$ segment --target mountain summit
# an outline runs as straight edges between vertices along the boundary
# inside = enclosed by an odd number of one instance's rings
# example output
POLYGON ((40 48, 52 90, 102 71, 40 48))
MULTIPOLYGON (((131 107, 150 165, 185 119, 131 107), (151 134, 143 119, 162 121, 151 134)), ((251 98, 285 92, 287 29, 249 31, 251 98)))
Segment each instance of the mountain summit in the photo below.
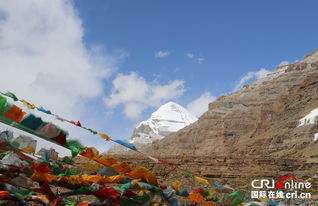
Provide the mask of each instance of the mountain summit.
POLYGON ((177 131, 189 125, 197 120, 197 118, 191 114, 183 107, 176 103, 172 102, 168 102, 160 107, 158 110, 153 113, 149 119, 138 124, 138 125, 134 130, 133 134, 130 140, 131 143, 142 144, 147 144, 151 143, 155 140, 159 140, 167 136, 172 133, 177 131))
MULTIPOLYGON (((152 113, 149 119, 146 120, 139 123, 134 130, 129 142, 133 144, 138 147, 139 146, 143 146, 151 143, 156 140, 160 140, 169 135, 180 130, 181 129, 189 125, 198 119, 188 111, 185 108, 178 104, 173 102, 169 102, 158 108, 158 110, 152 113)), ((126 148, 124 148, 119 145, 115 145, 109 149, 106 153, 117 154, 121 154, 127 152, 126 148)))

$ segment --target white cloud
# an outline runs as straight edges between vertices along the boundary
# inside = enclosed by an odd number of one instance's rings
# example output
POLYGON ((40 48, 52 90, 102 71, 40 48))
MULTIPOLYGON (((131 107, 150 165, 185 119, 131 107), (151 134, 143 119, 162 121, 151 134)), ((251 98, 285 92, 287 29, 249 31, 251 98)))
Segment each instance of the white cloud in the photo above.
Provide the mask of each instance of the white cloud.
POLYGON ((172 53, 169 51, 157 51, 159 52, 155 52, 155 57, 159 58, 163 58, 168 56, 172 53))
POLYGON ((243 77, 241 79, 237 85, 235 87, 233 91, 235 91, 239 89, 249 80, 255 78, 255 79, 259 79, 264 77, 268 74, 272 72, 264 68, 260 69, 259 71, 255 72, 249 72, 243 77))
POLYGON ((197 58, 197 62, 200 64, 204 62, 206 60, 203 58, 197 58))
POLYGON ((187 107, 186 107, 189 112, 198 117, 199 117, 205 112, 208 110, 208 104, 212 102, 217 98, 209 93, 211 92, 204 92, 201 96, 188 104, 187 107))
POLYGON ((198 56, 193 53, 187 53, 186 55, 189 59, 193 59, 197 61, 200 65, 201 64, 205 61, 205 58, 201 57, 199 57, 194 59, 195 56, 198 56))
POLYGON ((194 55, 193 53, 189 53, 185 55, 190 59, 193 59, 194 55))
POLYGON ((1 78, 0 85, 1 91, 11 91, 17 94, 18 97, 26 99, 35 104, 51 110, 65 117, 72 119, 79 119, 86 112, 87 101, 90 100, 101 98, 103 89, 103 80, 108 77, 116 70, 116 66, 119 60, 125 56, 125 53, 120 52, 113 55, 106 52, 101 46, 84 44, 83 40, 84 28, 71 0, 30 0, 26 1, 14 0, 8 1, 0 1, 0 52, 1 78))
POLYGON ((114 108, 118 105, 123 104, 124 106, 124 114, 128 117, 133 119, 139 117, 142 111, 150 107, 154 107, 159 106, 165 102, 169 100, 175 99, 181 96, 185 91, 184 86, 184 82, 181 80, 175 80, 169 83, 170 84, 160 85, 152 83, 147 83, 145 79, 136 73, 133 72, 128 74, 119 74, 113 81, 113 87, 111 92, 108 97, 104 98, 104 101, 108 107, 114 108))
POLYGON ((289 64, 289 62, 287 61, 283 61, 277 66, 284 66, 289 64))
POLYGON ((84 100, 97 97, 102 94, 103 88, 102 81, 112 73, 116 68, 116 63, 117 59, 113 56, 109 55, 99 46, 86 46, 83 42, 83 36, 84 34, 81 22, 75 11, 72 1, 66 0, 55 0, 57 1, 45 0, 41 1, 35 0, 22 1, 16 0, 0 1, 0 13, 5 17, 0 20, 0 52, 1 78, 0 85, 3 90, 10 90, 27 99, 31 99, 37 103, 59 111, 62 113, 69 113, 74 111, 73 107, 84 100))

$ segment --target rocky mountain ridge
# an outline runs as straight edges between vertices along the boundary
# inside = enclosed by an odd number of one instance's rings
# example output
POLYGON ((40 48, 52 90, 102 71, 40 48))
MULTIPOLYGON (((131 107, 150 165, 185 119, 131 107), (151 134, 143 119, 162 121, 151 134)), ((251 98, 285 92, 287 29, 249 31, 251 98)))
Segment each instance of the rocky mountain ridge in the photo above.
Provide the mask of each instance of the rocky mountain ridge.
MULTIPOLYGON (((278 179, 285 174, 292 174, 301 180, 309 180, 312 184, 311 193, 313 198, 317 199, 318 183, 317 173, 318 165, 318 141, 314 140, 318 133, 317 117, 315 112, 318 107, 318 51, 306 56, 303 61, 283 66, 277 67, 275 71, 249 85, 245 85, 241 90, 220 98, 209 104, 209 110, 199 118, 196 122, 161 140, 155 141, 146 148, 142 148, 148 153, 190 172, 213 180, 222 184, 227 184, 236 189, 245 189, 249 191, 253 190, 250 182, 255 179, 278 179)), ((194 179, 181 174, 178 170, 165 166, 160 163, 151 161, 147 157, 134 153, 117 156, 120 160, 151 168, 163 183, 178 179, 185 185, 199 185, 194 179)))
POLYGON ((245 85, 242 89, 226 96, 221 97, 214 102, 209 104, 209 110, 200 117, 198 121, 163 139, 155 142, 147 150, 152 154, 161 156, 165 154, 176 155, 191 155, 195 156, 210 155, 251 155, 274 156, 305 157, 318 158, 318 144, 313 140, 314 134, 318 132, 318 124, 311 124, 298 127, 300 119, 306 115, 312 110, 318 108, 318 50, 304 57, 303 61, 283 66, 277 67, 275 71, 249 85, 245 85))

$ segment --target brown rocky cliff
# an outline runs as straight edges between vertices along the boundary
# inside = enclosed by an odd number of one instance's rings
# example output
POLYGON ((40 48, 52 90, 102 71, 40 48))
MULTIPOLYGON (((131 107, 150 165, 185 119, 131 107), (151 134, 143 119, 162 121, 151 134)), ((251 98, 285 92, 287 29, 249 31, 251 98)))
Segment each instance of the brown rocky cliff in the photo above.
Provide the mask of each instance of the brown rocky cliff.
MULTIPOLYGON (((154 143, 147 148, 140 148, 150 154, 151 154, 190 172, 223 184, 227 184, 236 189, 243 189, 252 190, 251 183, 252 179, 272 178, 276 180, 283 175, 292 174, 301 180, 306 180, 318 172, 318 141, 313 141, 314 134, 318 132, 318 124, 298 127, 299 120, 312 110, 318 107, 318 51, 306 56, 304 61, 280 67, 266 77, 246 86, 240 90, 220 98, 209 105, 209 110, 196 122, 161 140, 154 143)), ((146 157, 134 153, 130 155, 117 157, 132 164, 149 168, 158 176, 160 183, 169 185, 177 179, 187 186, 195 188, 206 186, 195 181, 192 177, 188 177, 175 170, 150 160, 146 157)), ((318 199, 318 179, 311 179, 312 186, 311 191, 314 198, 318 199)))
POLYGON ((317 144, 312 141, 314 133, 318 132, 318 125, 310 125, 297 128, 299 119, 304 116, 313 109, 318 107, 318 53, 317 51, 305 57, 304 61, 280 67, 265 77, 256 81, 252 85, 247 85, 238 91, 218 99, 209 105, 209 110, 199 118, 197 122, 161 140, 154 143, 147 150, 156 156, 175 155, 191 155, 196 156, 219 155, 237 155, 286 156, 309 157, 318 157, 317 144))

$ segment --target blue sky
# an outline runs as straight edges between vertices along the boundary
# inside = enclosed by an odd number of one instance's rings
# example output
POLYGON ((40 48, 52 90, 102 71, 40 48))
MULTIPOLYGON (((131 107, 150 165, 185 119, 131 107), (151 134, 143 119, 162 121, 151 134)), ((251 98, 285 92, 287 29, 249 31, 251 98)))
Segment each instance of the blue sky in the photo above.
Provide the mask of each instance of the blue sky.
MULTIPOLYGON (((295 62, 318 47, 317 7, 318 2, 314 0, 301 1, 291 0, 244 1, 188 0, 151 0, 61 0, 25 1, 13 0, 0 3, 0 36, 0 62, 3 74, 10 77, 0 83, 1 87, 14 92, 20 96, 55 111, 63 116, 80 120, 87 126, 109 134, 116 138, 125 139, 129 138, 134 127, 139 121, 147 119, 158 106, 172 100, 193 111, 199 108, 206 108, 209 101, 231 92, 242 84, 249 83, 271 71, 283 61, 295 62), (23 74, 18 77, 14 74, 23 74)), ((84 143, 101 144, 81 131, 75 131, 75 135, 83 139, 84 143)))
POLYGON ((123 49, 128 51, 130 55, 120 67, 120 72, 126 73, 132 71, 136 71, 149 81, 153 80, 156 74, 160 75, 158 80, 164 82, 175 79, 183 79, 186 83, 187 93, 179 101, 185 104, 206 90, 217 96, 230 91, 240 79, 248 72, 266 68, 271 70, 282 61, 286 60, 291 62, 314 50, 318 44, 316 23, 318 15, 315 9, 318 5, 318 1, 256 1, 172 1, 131 1, 115 0, 111 1, 99 0, 88 1, 84 0, 77 0, 76 5, 85 29, 85 42, 103 44, 110 50, 123 49), (200 64, 184 56, 188 53, 193 53, 206 60, 200 64), (159 50, 172 52, 168 57, 159 59, 154 57, 154 53, 159 50))
MULTIPOLYGON (((300 59, 306 54, 313 51, 318 46, 318 27, 316 27, 318 16, 316 9, 318 5, 318 1, 211 1, 207 0, 197 1, 192 0, 186 1, 171 1, 167 0, 157 1, 142 0, 138 1, 108 0, 96 0, 92 1, 82 0, 77 0, 75 4, 83 23, 85 31, 85 42, 105 45, 107 49, 114 51, 120 49, 127 51, 130 55, 122 63, 118 72, 125 73, 136 71, 148 81, 156 80, 162 83, 166 83, 175 79, 181 79, 185 81, 186 92, 176 101, 184 106, 200 96, 203 92, 208 91, 213 95, 218 97, 225 93, 231 92, 240 79, 249 72, 255 72, 263 68, 271 70, 283 61, 293 62, 300 59), (155 58, 154 53, 157 51, 170 51, 170 55, 164 58, 155 58), (205 58, 201 65, 197 62, 196 58, 205 58), (188 52, 195 55, 194 59, 187 58, 188 52)), ((116 119, 122 119, 128 125, 133 125, 131 121, 121 115, 115 115, 116 119)), ((153 107, 144 112, 141 119, 148 117, 153 107)), ((106 91, 111 88, 111 82, 106 82, 106 91)))
POLYGON ((243 76, 248 72, 258 70, 262 68, 272 69, 283 60, 294 61, 316 48, 318 43, 316 22, 318 15, 314 8, 318 5, 317 1, 213 1, 206 0, 198 1, 151 1, 95 0, 91 1, 83 0, 77 0, 76 4, 85 29, 85 41, 91 43, 103 43, 109 50, 126 49, 130 55, 120 67, 120 72, 136 71, 149 81, 153 81, 155 73, 161 75, 158 80, 163 82, 175 79, 182 79, 186 81, 187 94, 181 99, 182 103, 186 103, 206 89, 217 96, 230 91, 239 80, 243 76), (185 53, 193 53, 205 59, 203 63, 199 64, 186 58, 185 53), (154 57, 154 52, 159 50, 172 52, 168 57, 160 59, 154 57))

